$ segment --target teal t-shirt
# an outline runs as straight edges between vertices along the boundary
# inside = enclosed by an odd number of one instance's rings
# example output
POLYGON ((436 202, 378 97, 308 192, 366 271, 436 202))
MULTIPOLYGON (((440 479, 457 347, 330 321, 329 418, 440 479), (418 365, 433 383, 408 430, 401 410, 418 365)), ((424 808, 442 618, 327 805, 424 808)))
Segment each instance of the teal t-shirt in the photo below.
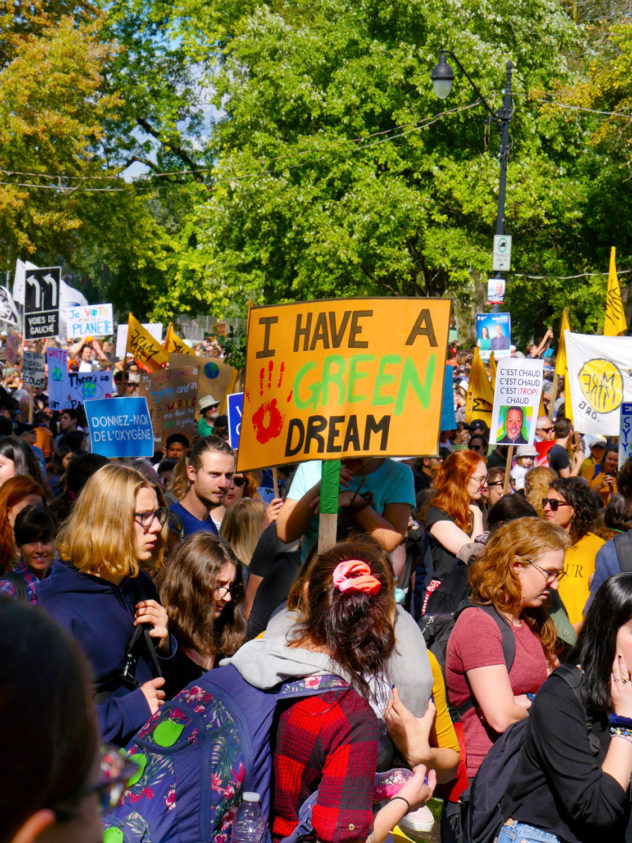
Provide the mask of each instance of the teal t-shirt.
MULTIPOLYGON (((378 514, 382 514, 387 504, 394 503, 409 504, 412 509, 415 505, 414 479, 412 471, 408 465, 386 458, 378 469, 370 474, 352 477, 348 488, 355 492, 361 485, 360 494, 369 491, 373 493, 372 507, 378 514)), ((288 494, 288 498, 297 501, 321 479, 321 460, 315 460, 302 463, 298 467, 288 494)), ((311 520, 302 542, 302 556, 305 557, 318 538, 318 516, 314 515, 311 520)))

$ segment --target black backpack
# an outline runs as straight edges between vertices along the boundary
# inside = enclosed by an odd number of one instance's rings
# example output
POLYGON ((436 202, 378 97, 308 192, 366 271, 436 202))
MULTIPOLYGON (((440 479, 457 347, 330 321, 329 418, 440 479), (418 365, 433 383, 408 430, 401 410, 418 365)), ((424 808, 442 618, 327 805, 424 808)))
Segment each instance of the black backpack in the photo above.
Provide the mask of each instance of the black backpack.
POLYGON ((620 533, 614 536, 614 543, 620 567, 622 572, 632 572, 632 532, 630 531, 624 533, 620 533))
MULTIPOLYGON (((527 717, 511 725, 494 743, 486 756, 471 785, 461 796, 461 817, 464 843, 492 843, 497 835, 501 826, 519 805, 520 801, 507 804, 503 799, 518 765, 529 719, 527 717)), ((581 702, 580 690, 581 673, 574 665, 565 664, 554 673, 566 683, 581 702)), ((600 748, 599 739, 592 733, 592 719, 586 714, 586 725, 591 751, 594 755, 598 755, 600 748)))

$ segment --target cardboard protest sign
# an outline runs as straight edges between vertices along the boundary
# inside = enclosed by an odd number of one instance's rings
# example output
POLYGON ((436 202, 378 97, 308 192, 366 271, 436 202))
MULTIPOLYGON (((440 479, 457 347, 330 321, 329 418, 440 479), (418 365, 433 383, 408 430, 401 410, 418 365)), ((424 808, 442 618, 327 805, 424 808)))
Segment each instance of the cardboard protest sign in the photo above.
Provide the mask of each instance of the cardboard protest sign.
POLYGON ((228 420, 229 442, 232 448, 237 451, 239 447, 239 443, 243 410, 243 392, 227 394, 227 410, 228 420))
POLYGON ((154 444, 152 426, 145 398, 137 397, 126 397, 89 400, 85 402, 85 409, 91 440, 91 451, 109 458, 128 457, 152 457, 154 452, 154 444))
POLYGON ((437 453, 450 309, 450 300, 430 299, 383 298, 309 302, 251 309, 249 314, 245 393, 238 462, 240 471, 316 458, 333 459, 343 456, 404 456, 414 453, 437 453))
POLYGON ((577 334, 565 331, 566 360, 570 390, 574 425, 577 431, 591 435, 615 436, 619 434, 621 402, 632 402, 632 337, 608 337, 577 334))
POLYGON ((65 312, 67 336, 77 339, 85 337, 101 337, 113 334, 113 327, 112 304, 83 305, 66 308, 65 312))
POLYGON ((197 400, 198 367, 190 367, 185 369, 166 369, 151 373, 140 373, 139 395, 146 398, 154 433, 154 441, 161 446, 168 435, 178 432, 192 438, 196 430, 195 415, 197 400))
POLYGON ((9 328, 7 332, 6 349, 6 358, 7 364, 12 365, 16 363, 21 342, 21 337, 19 333, 9 328))
POLYGON ((144 371, 151 372, 160 370, 168 365, 168 354, 161 344, 157 342, 135 317, 130 312, 128 322, 128 330, 126 352, 134 356, 138 364, 144 371))
POLYGON ((543 361, 539 359, 529 359, 508 357, 498 361, 490 435, 490 444, 518 445, 533 444, 543 382, 543 361))
MULTIPOLYGON (((115 352, 117 359, 122 359, 126 356, 126 351, 128 331, 128 324, 119 324, 117 328, 116 347, 115 352)), ((162 343, 163 331, 163 327, 161 323, 142 323, 142 327, 159 343, 162 343)))
POLYGON ((24 384, 44 389, 47 384, 47 380, 45 372, 45 356, 36 352, 31 352, 24 350, 22 358, 22 379, 24 384))
POLYGON ((476 331, 477 345, 480 351, 481 360, 488 360, 493 351, 496 360, 510 355, 511 337, 511 318, 509 313, 487 313, 483 314, 476 314, 476 331))
POLYGON ((196 352, 175 334, 172 323, 169 323, 164 344, 165 350, 169 353, 179 353, 197 357, 196 352))
POLYGON ((172 353, 169 357, 169 364, 171 368, 189 367, 194 364, 198 369, 198 401, 209 394, 221 403, 228 390, 232 377, 236 374, 236 370, 218 358, 210 356, 199 356, 193 357, 184 354, 172 353))
POLYGON ((621 406, 619 444, 619 466, 622 466, 625 462, 632 454, 632 402, 622 402, 621 406))

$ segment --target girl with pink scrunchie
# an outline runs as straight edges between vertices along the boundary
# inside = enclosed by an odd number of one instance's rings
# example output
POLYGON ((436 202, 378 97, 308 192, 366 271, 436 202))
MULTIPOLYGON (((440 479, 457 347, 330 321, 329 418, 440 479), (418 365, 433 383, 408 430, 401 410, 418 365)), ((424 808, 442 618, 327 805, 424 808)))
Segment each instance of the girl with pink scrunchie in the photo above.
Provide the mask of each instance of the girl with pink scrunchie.
POLYGON ((381 843, 408 812, 422 806, 432 795, 436 775, 420 764, 392 796, 373 816, 373 808, 378 745, 378 720, 368 700, 386 671, 386 664, 395 646, 394 620, 396 610, 392 569, 386 552, 371 540, 357 539, 341 543, 309 563, 297 611, 298 619, 288 634, 287 651, 294 661, 302 659, 311 664, 320 657, 328 672, 337 673, 349 682, 349 687, 295 701, 280 713, 274 748, 274 796, 271 823, 273 837, 277 840, 289 835, 298 824, 300 807, 311 794, 318 792, 311 816, 316 839, 327 842, 370 840, 381 843))

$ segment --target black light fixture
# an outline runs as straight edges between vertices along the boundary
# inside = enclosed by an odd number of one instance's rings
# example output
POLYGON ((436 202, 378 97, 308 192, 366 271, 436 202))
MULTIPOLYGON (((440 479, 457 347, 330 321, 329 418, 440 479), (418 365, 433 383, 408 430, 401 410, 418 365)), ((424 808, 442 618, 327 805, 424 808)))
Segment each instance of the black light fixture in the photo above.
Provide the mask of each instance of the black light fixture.
POLYGON ((439 64, 432 70, 431 78, 436 96, 444 100, 450 93, 454 76, 454 72, 447 62, 445 52, 442 50, 440 54, 439 64))

